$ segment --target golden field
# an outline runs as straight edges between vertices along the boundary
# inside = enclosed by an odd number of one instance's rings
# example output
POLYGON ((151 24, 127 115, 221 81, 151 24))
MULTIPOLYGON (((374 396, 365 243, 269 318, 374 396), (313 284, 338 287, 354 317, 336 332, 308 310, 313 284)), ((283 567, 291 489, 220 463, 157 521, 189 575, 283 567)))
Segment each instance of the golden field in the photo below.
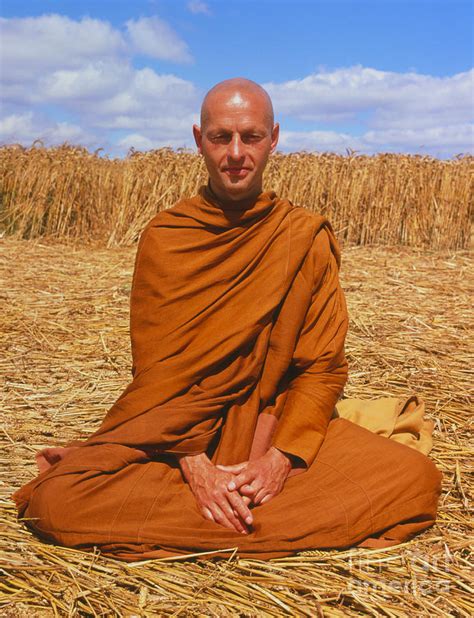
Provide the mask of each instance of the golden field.
POLYGON ((210 555, 127 563, 39 541, 18 518, 11 494, 36 475, 35 452, 46 446, 57 446, 90 435, 131 379, 129 304, 137 237, 151 217, 184 195, 192 195, 206 179, 201 158, 192 153, 166 150, 132 154, 125 159, 108 159, 71 146, 49 148, 0 147, 0 295, 3 310, 0 314, 0 441, 3 465, 0 470, 0 573, 0 615, 11 618, 62 616, 165 616, 266 617, 295 616, 343 618, 347 616, 390 616, 469 617, 474 615, 471 560, 472 519, 469 499, 473 492, 470 411, 472 407, 473 259, 468 247, 473 199, 473 157, 442 161, 426 157, 309 154, 273 155, 267 168, 266 185, 297 204, 328 216, 343 246, 340 274, 350 318, 346 349, 350 373, 344 396, 366 399, 417 394, 425 401, 427 417, 435 421, 431 457, 444 475, 436 525, 405 543, 384 549, 313 550, 270 561, 241 559, 236 551, 227 559, 209 559, 210 555))
MULTIPOLYGON (((60 240, 100 241, 108 246, 132 244, 137 240, 142 229, 157 211, 172 206, 180 197, 193 195, 207 179, 202 158, 192 152, 163 149, 142 153, 133 151, 124 159, 110 159, 82 148, 68 145, 47 148, 37 143, 29 148, 13 145, 0 147, 1 206, 0 215, 0 234, 26 239, 45 236, 60 240)), ((341 242, 347 244, 406 245, 439 249, 467 248, 470 240, 470 223, 474 198, 474 156, 465 156, 446 161, 424 156, 381 154, 375 156, 304 153, 278 154, 272 156, 266 171, 265 189, 272 189, 296 204, 328 216, 341 242)))
POLYGON ((427 416, 435 420, 431 457, 444 475, 437 524, 406 543, 383 549, 350 548, 306 551, 294 556, 266 561, 240 558, 237 551, 227 559, 181 558, 124 563, 99 555, 52 545, 36 538, 17 517, 11 493, 36 475, 35 452, 42 448, 84 438, 97 429, 103 417, 130 380, 129 298, 136 247, 92 247, 43 239, 25 240, 6 238, 0 244, 0 294, 4 303, 0 318, 0 375, 4 377, 0 392, 2 465, 0 471, 0 563, 5 577, 0 585, 0 615, 10 618, 64 616, 187 617, 321 617, 340 618, 360 616, 466 618, 474 615, 472 588, 472 519, 469 498, 473 491, 470 413, 472 402, 473 263, 467 250, 444 251, 407 247, 346 246, 342 255, 341 283, 347 298, 350 321, 346 350, 349 363, 349 379, 344 395, 365 399, 416 394, 425 401, 427 416))

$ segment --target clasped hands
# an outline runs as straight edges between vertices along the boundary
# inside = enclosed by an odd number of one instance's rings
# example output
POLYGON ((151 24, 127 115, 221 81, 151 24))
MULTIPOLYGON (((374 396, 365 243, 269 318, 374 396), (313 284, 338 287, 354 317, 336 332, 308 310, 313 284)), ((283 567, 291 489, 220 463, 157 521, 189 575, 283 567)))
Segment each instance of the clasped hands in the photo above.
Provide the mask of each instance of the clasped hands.
POLYGON ((205 518, 243 534, 248 534, 253 521, 252 513, 249 507, 264 504, 281 492, 292 465, 289 457, 273 446, 264 455, 257 459, 233 465, 214 465, 204 453, 179 457, 179 462, 183 474, 191 489, 201 512, 205 518))

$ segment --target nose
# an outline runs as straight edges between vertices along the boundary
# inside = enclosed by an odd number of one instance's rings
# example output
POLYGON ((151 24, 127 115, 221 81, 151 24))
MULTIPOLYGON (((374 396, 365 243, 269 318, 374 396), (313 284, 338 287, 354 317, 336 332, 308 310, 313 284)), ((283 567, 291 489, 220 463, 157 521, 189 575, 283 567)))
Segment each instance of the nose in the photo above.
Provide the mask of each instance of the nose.
POLYGON ((233 160, 240 160, 244 155, 243 148, 243 144, 238 133, 235 133, 232 137, 231 141, 229 142, 228 153, 228 157, 233 160))

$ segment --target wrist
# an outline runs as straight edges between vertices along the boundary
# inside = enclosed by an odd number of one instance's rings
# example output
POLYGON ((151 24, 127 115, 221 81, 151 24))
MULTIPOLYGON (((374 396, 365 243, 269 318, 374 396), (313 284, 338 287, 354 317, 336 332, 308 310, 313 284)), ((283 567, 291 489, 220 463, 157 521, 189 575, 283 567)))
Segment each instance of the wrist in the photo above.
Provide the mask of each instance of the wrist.
POLYGON ((200 454, 183 455, 179 455, 177 459, 184 476, 185 476, 186 480, 189 480, 189 476, 193 474, 197 470, 207 466, 211 464, 210 460, 205 453, 198 453, 200 454))
POLYGON ((283 461, 288 469, 289 471, 292 467, 292 460, 291 455, 288 454, 282 451, 276 447, 272 446, 269 450, 273 450, 276 455, 283 461))

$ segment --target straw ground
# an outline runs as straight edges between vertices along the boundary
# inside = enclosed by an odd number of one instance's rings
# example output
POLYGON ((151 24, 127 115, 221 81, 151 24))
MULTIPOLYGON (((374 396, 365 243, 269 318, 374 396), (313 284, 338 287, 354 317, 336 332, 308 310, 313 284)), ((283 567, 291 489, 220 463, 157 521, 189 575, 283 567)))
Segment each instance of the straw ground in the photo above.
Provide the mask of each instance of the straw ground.
POLYGON ((343 246, 342 278, 351 318, 347 347, 351 375, 344 395, 365 398, 416 393, 425 400, 429 417, 436 419, 432 457, 445 475, 437 525, 407 543, 384 550, 310 551, 293 557, 269 561, 241 560, 236 553, 227 560, 165 560, 128 564, 43 543, 18 522, 10 494, 35 475, 34 452, 42 447, 89 435, 129 381, 128 302, 135 247, 102 248, 98 246, 67 245, 49 241, 4 239, 0 246, 2 312, 1 316, 3 392, 0 403, 3 413, 0 435, 3 445, 0 498, 2 507, 0 559, 5 576, 2 583, 2 616, 45 616, 112 615, 135 616, 360 616, 469 616, 474 614, 469 577, 469 529, 468 426, 471 308, 473 281, 471 258, 465 250, 439 252, 391 246, 343 246))

